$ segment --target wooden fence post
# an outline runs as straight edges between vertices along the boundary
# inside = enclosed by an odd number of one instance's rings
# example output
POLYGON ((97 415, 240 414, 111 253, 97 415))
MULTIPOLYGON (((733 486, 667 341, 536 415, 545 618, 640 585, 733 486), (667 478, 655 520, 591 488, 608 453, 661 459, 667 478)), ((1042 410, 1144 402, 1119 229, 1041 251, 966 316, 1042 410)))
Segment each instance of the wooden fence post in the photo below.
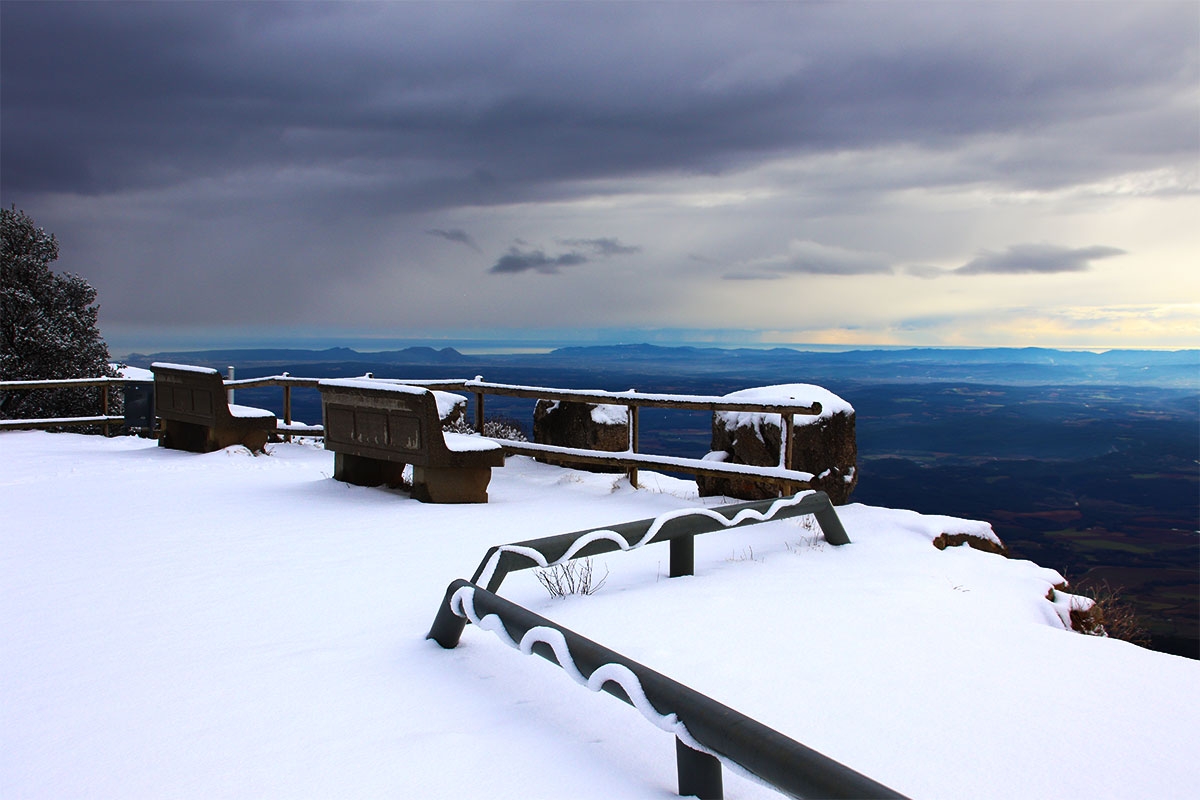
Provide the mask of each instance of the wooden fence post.
MULTIPOLYGON (((291 414, 291 385, 285 381, 283 388, 283 409, 285 425, 290 425, 292 421, 291 414)), ((291 442, 292 438, 290 432, 284 436, 285 442, 291 442)), ((289 376, 289 372, 284 372, 281 377, 287 379, 289 376)))
MULTIPOLYGON (((790 413, 783 413, 781 417, 781 434, 783 438, 781 449, 781 467, 790 470, 793 456, 794 416, 790 413)), ((782 486, 784 496, 793 494, 793 483, 785 481, 782 486)))
MULTIPOLYGON (((630 449, 632 453, 638 453, 639 423, 639 407, 632 403, 628 406, 629 418, 630 449)), ((627 470, 630 483, 633 488, 638 488, 638 467, 631 467, 627 470)))

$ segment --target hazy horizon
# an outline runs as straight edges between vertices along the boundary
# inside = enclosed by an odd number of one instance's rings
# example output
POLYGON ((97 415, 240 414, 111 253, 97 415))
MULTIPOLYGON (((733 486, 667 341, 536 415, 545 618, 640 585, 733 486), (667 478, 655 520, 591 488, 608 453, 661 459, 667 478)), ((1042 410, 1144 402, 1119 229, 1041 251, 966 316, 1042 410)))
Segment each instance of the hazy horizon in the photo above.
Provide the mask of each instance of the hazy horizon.
POLYGON ((464 355, 488 355, 541 354, 568 347, 635 345, 651 345, 661 347, 769 350, 779 348, 805 352, 844 352, 882 350, 940 350, 1041 349, 1074 352, 1102 353, 1116 350, 1125 351, 1170 352, 1200 351, 1197 347, 1083 347, 968 345, 831 344, 671 338, 662 335, 637 337, 635 331, 626 335, 596 336, 585 338, 558 337, 552 338, 505 338, 485 339, 471 338, 371 337, 347 335, 279 336, 254 336, 202 335, 195 337, 173 335, 155 338, 118 339, 109 341, 110 356, 117 359, 136 354, 146 355, 161 352, 199 352, 217 350, 287 349, 321 351, 336 348, 347 348, 360 353, 385 352, 417 347, 440 349, 450 348, 464 355))

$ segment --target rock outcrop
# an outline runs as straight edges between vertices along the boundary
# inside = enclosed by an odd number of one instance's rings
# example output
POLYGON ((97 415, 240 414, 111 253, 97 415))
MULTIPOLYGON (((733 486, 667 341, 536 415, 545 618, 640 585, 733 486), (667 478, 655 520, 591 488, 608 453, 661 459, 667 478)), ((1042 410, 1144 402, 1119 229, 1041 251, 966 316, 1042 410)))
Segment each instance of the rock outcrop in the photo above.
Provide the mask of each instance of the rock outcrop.
MULTIPOLYGON (((627 406, 539 400, 534 410, 533 433, 535 443, 566 447, 615 452, 627 451, 629 447, 629 417, 627 406)), ((570 467, 597 472, 621 472, 624 468, 572 463, 570 467)), ((543 463, 560 463, 550 457, 537 457, 543 463)))
MULTIPOLYGON (((857 451, 854 409, 849 403, 826 389, 808 384, 788 384, 744 390, 726 395, 727 399, 807 405, 821 403, 821 414, 814 416, 798 415, 794 417, 793 450, 789 468, 812 473, 811 487, 827 493, 834 504, 846 504, 857 482, 857 451)), ((782 423, 779 415, 742 412, 715 412, 710 458, 728 463, 777 466, 781 463, 782 443, 782 423)), ((779 484, 738 477, 697 476, 701 496, 721 495, 750 500, 771 498, 779 495, 779 484)))

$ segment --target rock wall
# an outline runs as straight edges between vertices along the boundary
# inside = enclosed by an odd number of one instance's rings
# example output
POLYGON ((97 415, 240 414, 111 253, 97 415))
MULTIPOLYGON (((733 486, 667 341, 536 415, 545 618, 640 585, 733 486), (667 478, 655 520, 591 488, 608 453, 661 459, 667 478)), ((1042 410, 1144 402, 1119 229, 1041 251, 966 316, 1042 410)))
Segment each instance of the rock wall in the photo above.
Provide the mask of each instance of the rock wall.
MULTIPOLYGON (((622 405, 607 405, 539 400, 534 410, 533 435, 536 443, 567 447, 614 452, 626 451, 629 447, 629 422, 628 409, 622 405)), ((563 464, 576 469, 585 469, 596 472, 622 472, 622 468, 597 465, 563 464)), ((538 457, 543 463, 560 463, 551 458, 538 457)))
MULTIPOLYGON (((791 469, 812 473, 811 488, 825 491, 833 503, 839 505, 847 502, 857 482, 857 451, 854 409, 849 403, 825 389, 807 384, 790 384, 746 390, 726 395, 728 399, 766 402, 807 404, 820 403, 823 411, 817 416, 795 415, 791 469)), ((710 458, 728 463, 777 466, 781 460, 782 428, 779 415, 736 412, 715 412, 710 458)), ((697 476, 701 496, 720 495, 750 500, 771 498, 779 495, 779 485, 748 478, 697 476)))

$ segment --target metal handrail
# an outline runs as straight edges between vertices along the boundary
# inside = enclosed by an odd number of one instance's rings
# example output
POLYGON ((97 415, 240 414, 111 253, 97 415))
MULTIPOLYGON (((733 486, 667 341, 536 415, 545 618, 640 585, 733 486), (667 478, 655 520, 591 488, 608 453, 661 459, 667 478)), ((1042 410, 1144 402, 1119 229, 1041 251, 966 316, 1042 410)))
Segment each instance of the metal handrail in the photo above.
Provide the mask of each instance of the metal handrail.
POLYGON ((457 646, 466 620, 492 631, 526 654, 533 653, 555 663, 593 691, 603 690, 633 706, 657 726, 675 735, 679 794, 715 800, 723 797, 721 762, 736 765, 794 798, 904 798, 901 794, 735 710, 672 679, 468 581, 458 579, 450 584, 429 637, 448 650, 457 646))
POLYGON ((652 518, 617 524, 607 528, 590 529, 491 547, 483 557, 470 582, 484 584, 489 591, 496 592, 508 573, 525 569, 557 566, 567 561, 619 550, 625 551, 664 541, 670 542, 670 577, 694 574, 694 536, 741 526, 807 515, 814 515, 827 542, 838 547, 851 542, 826 492, 810 491, 789 497, 732 504, 711 508, 690 508, 652 518))
POLYGON ((449 588, 427 636, 448 649, 456 646, 468 621, 505 635, 525 652, 535 652, 555 662, 594 690, 603 689, 639 708, 648 718, 675 733, 680 795, 722 798, 720 761, 723 757, 796 797, 898 797, 891 790, 749 718, 631 660, 544 619, 496 594, 508 573, 535 567, 549 567, 607 552, 632 550, 652 543, 670 542, 670 577, 694 574, 694 536, 725 529, 810 514, 815 517, 827 542, 839 547, 851 541, 825 492, 806 492, 790 497, 733 504, 714 508, 689 508, 647 519, 490 547, 469 581, 455 581, 449 588), (632 681, 609 678, 615 668, 632 681), (494 613, 500 626, 484 621, 494 613))

